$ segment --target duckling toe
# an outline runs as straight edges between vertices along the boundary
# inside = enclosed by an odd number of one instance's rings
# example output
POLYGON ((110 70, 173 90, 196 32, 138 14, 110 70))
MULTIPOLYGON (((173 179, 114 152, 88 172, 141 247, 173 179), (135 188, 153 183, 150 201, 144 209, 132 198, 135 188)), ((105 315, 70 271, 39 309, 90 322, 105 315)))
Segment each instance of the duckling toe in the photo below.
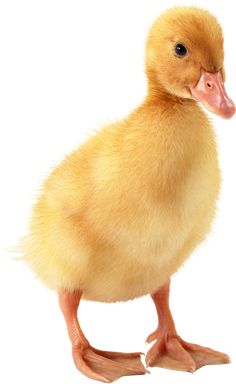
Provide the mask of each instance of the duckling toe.
POLYGON ((161 338, 155 342, 151 349, 148 352, 146 356, 146 362, 147 366, 152 367, 157 367, 170 369, 175 370, 191 372, 192 373, 198 369, 206 365, 225 364, 229 363, 230 361, 229 357, 225 354, 196 344, 187 343, 178 336, 177 336, 164 340, 161 338))
POLYGON ((196 370, 196 364, 194 360, 191 356, 183 347, 176 337, 164 341, 161 339, 156 342, 148 352, 146 358, 146 362, 147 366, 152 367, 156 367, 165 368, 175 370, 193 372, 196 370))
POLYGON ((73 350, 73 356, 76 367, 80 370, 81 373, 92 379, 107 383, 112 382, 118 379, 123 376, 136 375, 142 375, 148 372, 143 365, 141 361, 141 353, 131 353, 109 352, 98 350, 92 347, 88 347, 87 349, 82 351, 78 349, 73 350))
POLYGON ((226 364, 230 363, 230 359, 228 355, 224 353, 208 348, 195 344, 188 343, 181 339, 181 342, 184 348, 191 356, 194 360, 196 364, 196 369, 198 369, 206 365, 226 364))
POLYGON ((153 342, 153 341, 157 339, 157 330, 153 332, 146 338, 146 343, 149 344, 153 342))

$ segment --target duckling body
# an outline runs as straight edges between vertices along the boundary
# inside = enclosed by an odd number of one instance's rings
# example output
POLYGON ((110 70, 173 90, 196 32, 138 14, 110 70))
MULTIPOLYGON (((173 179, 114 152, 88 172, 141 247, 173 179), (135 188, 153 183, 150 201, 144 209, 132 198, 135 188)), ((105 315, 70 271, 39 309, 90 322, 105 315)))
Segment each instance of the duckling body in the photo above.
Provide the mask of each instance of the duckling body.
POLYGON ((107 302, 132 299, 153 292, 164 283, 174 273, 200 241, 204 239, 209 230, 214 214, 219 187, 219 173, 214 133, 209 121, 195 101, 173 106, 166 105, 164 114, 162 105, 153 105, 152 100, 145 100, 144 104, 124 120, 111 126, 107 126, 80 148, 67 157, 63 163, 56 168, 47 181, 41 198, 35 207, 28 247, 26 255, 39 277, 50 287, 57 290, 63 288, 83 290, 83 298, 107 302), (41 219, 35 222, 35 216, 41 219))

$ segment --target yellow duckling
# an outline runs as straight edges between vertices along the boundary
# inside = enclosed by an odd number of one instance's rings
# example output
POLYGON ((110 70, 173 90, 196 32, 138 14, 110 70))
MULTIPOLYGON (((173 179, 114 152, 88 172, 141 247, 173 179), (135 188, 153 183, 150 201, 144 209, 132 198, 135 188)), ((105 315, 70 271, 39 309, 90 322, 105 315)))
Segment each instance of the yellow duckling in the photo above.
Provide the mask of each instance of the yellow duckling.
POLYGON ((183 341, 177 334, 168 303, 170 277, 189 256, 198 244, 204 240, 209 231, 214 217, 220 182, 215 135, 210 121, 198 102, 202 102, 208 109, 226 118, 233 116, 236 108, 227 95, 224 88, 223 39, 221 28, 215 17, 204 10, 192 7, 173 8, 163 14, 153 25, 147 40, 146 55, 146 71, 148 83, 148 93, 142 104, 123 120, 105 127, 65 159, 46 180, 41 196, 33 209, 28 236, 23 242, 24 257, 37 276, 49 287, 58 292, 60 305, 65 318, 73 349, 73 356, 76 367, 88 377, 105 382, 111 382, 124 375, 143 374, 147 372, 140 359, 140 353, 122 353, 97 350, 91 346, 81 330, 77 316, 80 299, 107 302, 124 301, 151 294, 157 309, 159 324, 157 330, 148 337, 149 342, 156 340, 146 357, 147 366, 157 366, 180 370, 193 371, 207 364, 227 363, 229 359, 225 354, 183 341))

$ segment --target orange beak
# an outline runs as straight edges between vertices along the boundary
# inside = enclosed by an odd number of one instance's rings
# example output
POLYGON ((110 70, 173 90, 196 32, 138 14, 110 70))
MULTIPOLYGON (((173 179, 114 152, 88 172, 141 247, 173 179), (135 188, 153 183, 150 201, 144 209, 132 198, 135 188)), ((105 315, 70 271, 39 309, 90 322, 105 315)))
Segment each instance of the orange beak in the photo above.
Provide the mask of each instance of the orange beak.
POLYGON ((191 93, 194 98, 199 101, 207 108, 211 111, 220 116, 227 119, 231 118, 235 112, 235 106, 232 100, 230 99, 225 90, 223 80, 220 72, 215 73, 211 73, 203 71, 202 72, 200 79, 195 87, 190 88, 191 93))

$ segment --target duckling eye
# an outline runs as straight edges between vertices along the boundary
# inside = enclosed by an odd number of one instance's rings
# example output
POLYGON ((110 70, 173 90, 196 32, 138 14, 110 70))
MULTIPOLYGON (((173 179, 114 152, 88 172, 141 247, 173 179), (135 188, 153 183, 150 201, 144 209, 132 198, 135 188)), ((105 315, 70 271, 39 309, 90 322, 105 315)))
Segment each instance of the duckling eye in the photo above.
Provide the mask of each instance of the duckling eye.
POLYGON ((186 56, 187 52, 187 48, 182 44, 181 45, 180 43, 176 45, 175 48, 175 53, 179 56, 186 56))

